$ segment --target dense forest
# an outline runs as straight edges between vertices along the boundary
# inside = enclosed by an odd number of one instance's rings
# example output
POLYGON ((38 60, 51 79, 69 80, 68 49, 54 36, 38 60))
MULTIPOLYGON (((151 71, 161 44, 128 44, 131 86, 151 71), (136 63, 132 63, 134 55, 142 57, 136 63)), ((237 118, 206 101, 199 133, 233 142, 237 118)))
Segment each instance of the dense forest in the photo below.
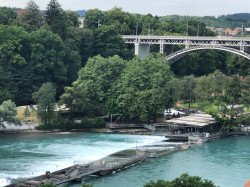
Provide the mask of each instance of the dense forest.
POLYGON ((237 27, 242 27, 242 22, 245 28, 246 27, 250 27, 250 13, 238 13, 236 14, 222 15, 217 17, 213 16, 206 16, 202 17, 196 16, 187 16, 171 15, 162 17, 161 19, 167 21, 183 22, 192 21, 196 21, 204 23, 206 26, 211 27, 223 28, 224 29, 229 28, 233 29, 237 27))
MULTIPOLYGON (((107 11, 96 9, 87 10, 85 13, 84 28, 79 28, 79 24, 78 16, 75 12, 62 9, 58 1, 52 0, 48 3, 46 11, 42 14, 38 6, 34 1, 30 1, 27 5, 26 10, 23 14, 19 16, 8 7, 0 7, 0 14, 0 102, 10 99, 14 101, 17 105, 29 104, 34 102, 32 98, 32 93, 38 90, 44 82, 50 82, 55 86, 57 99, 64 93, 64 88, 71 85, 78 77, 78 71, 85 66, 89 58, 98 55, 104 58, 108 58, 117 55, 124 60, 131 60, 134 56, 134 45, 126 45, 121 35, 135 34, 137 29, 138 34, 165 35, 184 35, 197 36, 197 26, 199 23, 199 35, 214 36, 213 32, 207 29, 205 23, 194 20, 189 21, 188 31, 186 21, 180 21, 164 19, 149 14, 143 15, 128 13, 117 7, 107 11)), ((227 75, 238 74, 242 76, 247 76, 250 70, 249 61, 238 56, 224 52, 223 51, 203 51, 194 53, 178 61, 171 66, 171 70, 178 76, 193 75, 197 76, 206 75, 213 72, 218 69, 223 73, 227 75)), ((165 54, 178 50, 184 46, 165 46, 165 54)), ((160 47, 154 44, 151 48, 151 52, 158 52, 160 47)))

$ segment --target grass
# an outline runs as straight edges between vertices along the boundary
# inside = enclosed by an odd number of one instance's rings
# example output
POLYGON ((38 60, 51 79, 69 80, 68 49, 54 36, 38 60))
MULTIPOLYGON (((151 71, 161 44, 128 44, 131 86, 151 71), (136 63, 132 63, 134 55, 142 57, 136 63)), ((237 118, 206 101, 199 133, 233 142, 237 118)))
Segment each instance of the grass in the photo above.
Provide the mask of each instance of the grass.
POLYGON ((39 121, 36 115, 36 113, 32 113, 32 112, 30 109, 31 115, 30 117, 26 117, 23 115, 25 110, 25 106, 20 106, 18 107, 17 108, 17 113, 16 117, 21 120, 25 120, 38 123, 39 121))
MULTIPOLYGON (((190 103, 190 108, 197 108, 198 110, 199 106, 199 103, 190 103)), ((189 103, 181 103, 181 105, 186 106, 184 107, 189 107, 189 103)))

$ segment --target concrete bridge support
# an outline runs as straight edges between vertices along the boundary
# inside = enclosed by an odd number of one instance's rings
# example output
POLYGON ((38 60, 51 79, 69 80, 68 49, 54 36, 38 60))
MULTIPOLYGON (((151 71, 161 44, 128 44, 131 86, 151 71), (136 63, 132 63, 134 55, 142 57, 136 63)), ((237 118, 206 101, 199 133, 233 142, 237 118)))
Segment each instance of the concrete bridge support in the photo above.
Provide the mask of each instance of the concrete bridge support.
POLYGON ((148 55, 150 52, 150 44, 147 44, 135 43, 135 55, 137 55, 143 59, 145 59, 148 55))

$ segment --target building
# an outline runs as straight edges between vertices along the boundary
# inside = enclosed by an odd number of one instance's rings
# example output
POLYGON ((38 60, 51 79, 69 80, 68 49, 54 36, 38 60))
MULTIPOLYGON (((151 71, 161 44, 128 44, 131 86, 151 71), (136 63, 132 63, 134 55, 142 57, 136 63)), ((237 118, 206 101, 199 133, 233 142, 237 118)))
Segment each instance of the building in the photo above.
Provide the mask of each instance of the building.
POLYGON ((246 34, 250 34, 250 28, 246 28, 244 29, 246 33, 246 34))
POLYGON ((80 28, 84 28, 84 17, 80 17, 78 18, 80 22, 79 27, 80 28))
POLYGON ((16 12, 18 17, 22 15, 26 10, 24 9, 18 9, 13 11, 16 12))

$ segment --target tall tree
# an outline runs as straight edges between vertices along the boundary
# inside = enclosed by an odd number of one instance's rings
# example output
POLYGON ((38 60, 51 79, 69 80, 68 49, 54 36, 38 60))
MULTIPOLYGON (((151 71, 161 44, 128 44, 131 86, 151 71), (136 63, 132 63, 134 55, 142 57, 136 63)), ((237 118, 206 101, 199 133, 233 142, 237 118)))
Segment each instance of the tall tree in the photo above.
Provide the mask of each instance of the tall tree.
POLYGON ((190 102, 191 102, 195 100, 195 95, 194 90, 196 87, 196 80, 194 76, 192 75, 190 76, 186 76, 181 80, 180 81, 180 89, 181 87, 180 94, 180 99, 186 101, 188 101, 189 103, 189 108, 190 106, 190 102))
POLYGON ((101 24, 102 20, 102 16, 103 16, 102 10, 96 9, 89 9, 91 10, 87 10, 84 16, 84 28, 91 29, 95 29, 99 27, 100 25, 97 24, 101 24))
POLYGON ((104 25, 95 31, 94 34, 94 53, 96 55, 100 54, 102 56, 106 58, 111 56, 118 55, 123 58, 126 59, 130 59, 130 56, 128 51, 124 40, 120 34, 119 35, 119 30, 117 30, 116 25, 112 25, 108 26, 104 25))
POLYGON ((241 97, 241 101, 245 106, 249 107, 250 105, 250 75, 246 77, 245 78, 241 83, 242 84, 241 88, 242 87, 241 95, 242 93, 241 97))
POLYGON ((50 1, 47 6, 46 15, 46 21, 51 28, 51 29, 54 33, 58 34, 63 38, 64 38, 64 34, 66 26, 65 19, 62 12, 63 12, 61 6, 57 0, 50 0, 50 1))
POLYGON ((83 112, 90 116, 97 115, 103 115, 110 112, 108 107, 105 107, 110 104, 108 104, 111 90, 113 85, 119 77, 125 66, 125 61, 119 57, 115 56, 108 58, 104 58, 100 56, 95 56, 97 57, 90 58, 86 66, 79 71, 79 76, 77 80, 73 83, 73 87, 69 87, 65 88, 65 94, 62 95, 62 100, 73 110, 77 112, 83 112))
POLYGON ((32 0, 31 0, 27 3, 26 10, 21 16, 20 19, 22 23, 23 23, 25 28, 29 31, 33 31, 41 27, 44 23, 44 19, 42 15, 40 9, 39 11, 39 6, 32 0))
POLYGON ((48 30, 40 29, 35 31, 30 34, 30 64, 33 71, 33 85, 39 87, 46 82, 51 82, 57 85, 57 89, 60 95, 61 94, 67 78, 67 70, 64 62, 65 52, 65 47, 61 38, 57 35, 48 30))
POLYGON ((41 119, 42 123, 45 125, 50 125, 52 121, 54 115, 55 101, 56 90, 52 84, 52 83, 47 82, 42 85, 38 92, 34 92, 33 94, 33 98, 37 104, 37 114, 41 119))
POLYGON ((117 84, 117 94, 118 92, 117 104, 120 108, 120 111, 127 116, 133 116, 139 118, 140 120, 147 121, 154 118, 163 113, 164 109, 172 107, 176 101, 176 97, 174 86, 174 80, 168 64, 165 58, 157 54, 151 54, 144 60, 137 58, 130 61, 129 62, 117 84))

